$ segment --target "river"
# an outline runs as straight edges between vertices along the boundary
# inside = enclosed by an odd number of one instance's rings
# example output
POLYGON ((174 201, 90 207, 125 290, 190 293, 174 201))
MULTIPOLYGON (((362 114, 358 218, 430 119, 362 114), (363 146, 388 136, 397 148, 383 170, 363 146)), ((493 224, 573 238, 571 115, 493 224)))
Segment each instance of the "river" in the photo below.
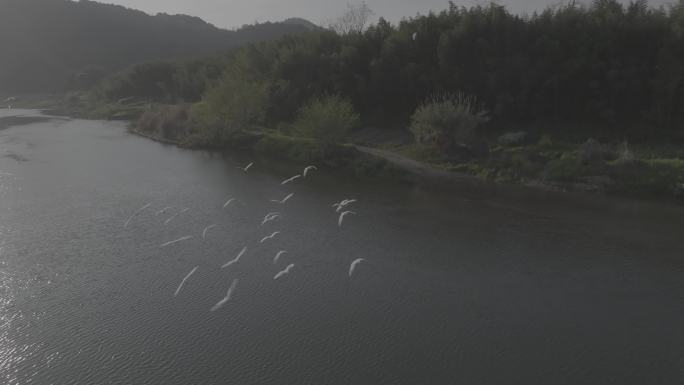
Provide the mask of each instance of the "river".
MULTIPOLYGON (((0 382, 7 384, 375 384, 676 384, 684 380, 684 209, 675 205, 593 197, 561 195, 497 186, 435 190, 414 185, 359 179, 321 167, 306 178, 281 186, 281 181, 302 171, 303 165, 178 149, 129 134, 124 123, 53 118, 42 121, 27 121, 0 131, 0 382), (345 198, 357 199, 341 227, 332 204, 345 198), (234 279, 238 280, 230 300, 214 312, 209 310, 223 298, 234 279), (262 226, 264 214, 279 210, 281 217, 262 226), (248 249, 238 262, 221 270, 244 246, 248 249), (274 281, 274 275, 292 262, 290 273, 274 281), (197 269, 174 297, 181 280, 197 265, 197 269), (283 206, 269 201, 295 193, 283 206), (350 278, 350 262, 364 257, 350 278), (287 251, 275 265, 272 260, 279 249, 287 251), (192 238, 163 247, 164 243, 188 236, 192 238), (276 230, 282 232, 270 240, 259 241, 276 230), (246 173, 236 167, 255 162, 246 173), (223 209, 228 198, 237 199, 223 209)), ((39 114, 32 110, 2 110, 0 117, 39 114)))

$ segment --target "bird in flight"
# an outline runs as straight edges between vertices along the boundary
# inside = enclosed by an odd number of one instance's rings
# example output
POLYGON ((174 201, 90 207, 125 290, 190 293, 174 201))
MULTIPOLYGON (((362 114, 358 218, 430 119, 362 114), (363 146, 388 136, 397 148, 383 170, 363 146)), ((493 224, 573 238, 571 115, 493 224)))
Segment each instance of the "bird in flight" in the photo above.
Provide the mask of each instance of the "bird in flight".
POLYGON ((338 220, 338 226, 341 227, 342 225, 344 217, 350 214, 355 215, 356 215, 356 213, 351 211, 345 211, 341 213, 338 220))
POLYGON ((244 254, 247 250, 247 247, 245 246, 234 259, 222 265, 221 269, 222 269, 226 268, 239 261, 239 260, 244 254))
POLYGON ((276 264, 282 255, 286 254, 288 252, 284 250, 280 250, 275 256, 273 260, 273 263, 276 264))
POLYGON ((185 276, 176 290, 174 294, 174 296, 177 296, 181 290, 186 281, 189 277, 195 273, 199 266, 196 266, 185 276))
POLYGON ((204 228, 203 232, 202 233, 202 239, 206 239, 206 237, 207 231, 217 226, 215 223, 204 228))
POLYGON ((284 185, 292 182, 302 177, 300 174, 298 174, 294 176, 281 182, 281 185, 284 185))
POLYGON ((177 213, 173 215, 164 222, 164 226, 165 225, 169 223, 175 218, 179 215, 183 213, 188 211, 189 209, 190 208, 185 208, 183 209, 177 213))
POLYGON ((360 263, 365 261, 366 260, 362 258, 358 258, 351 263, 349 270, 349 277, 351 277, 356 268, 360 263))
POLYGON ((280 214, 276 212, 272 213, 270 213, 265 216, 261 224, 262 226, 267 223, 275 220, 279 218, 280 218, 280 214))
POLYGON ((250 163, 244 167, 236 167, 239 169, 243 171, 243 172, 247 172, 250 169, 254 163, 252 162, 250 163))
POLYGON ((223 207, 224 209, 234 201, 237 199, 234 198, 232 198, 228 200, 224 203, 223 207))
POLYGON ((306 167, 305 167, 302 174, 304 178, 306 178, 308 174, 311 170, 318 170, 316 166, 311 165, 306 167))
POLYGON ((356 199, 345 199, 340 202, 336 203, 335 203, 331 206, 336 208, 336 212, 338 212, 350 204, 351 204, 357 201, 356 199))
POLYGON ((215 304, 210 310, 212 312, 217 310, 221 308, 227 302, 231 299, 232 293, 237 285, 238 283, 238 279, 234 279, 229 288, 225 297, 215 304))
POLYGON ((292 264, 289 264, 285 269, 279 272, 274 276, 274 280, 276 280, 283 276, 287 274, 289 274, 290 270, 296 265, 292 264))
POLYGON ((160 247, 164 247, 177 243, 194 238, 191 236, 185 236, 178 239, 164 243, 165 244, 160 245, 160 247))
POLYGON ((125 228, 127 227, 131 220, 142 212, 142 211, 151 206, 151 202, 144 205, 144 206, 140 208, 126 220, 123 226, 125 228))
POLYGON ((286 203, 294 194, 295 193, 291 193, 289 194, 283 198, 284 199, 278 200, 272 199, 271 202, 282 204, 286 203))
POLYGON ((276 231, 270 235, 265 237, 261 239, 260 243, 264 243, 266 240, 273 239, 276 235, 280 234, 280 231, 276 231))

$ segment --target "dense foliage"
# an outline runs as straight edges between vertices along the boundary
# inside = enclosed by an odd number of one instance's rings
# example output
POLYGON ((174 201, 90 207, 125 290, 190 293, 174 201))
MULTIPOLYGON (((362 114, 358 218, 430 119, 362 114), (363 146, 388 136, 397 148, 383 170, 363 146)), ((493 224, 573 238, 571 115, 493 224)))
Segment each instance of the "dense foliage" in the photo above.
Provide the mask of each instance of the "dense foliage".
POLYGON ((210 138, 217 141, 224 141, 236 132, 248 130, 258 126, 263 122, 268 100, 268 91, 266 83, 252 77, 236 68, 231 68, 219 82, 207 92, 205 100, 195 105, 191 114, 197 128, 210 138))
POLYGON ((131 97, 143 100, 162 103, 193 102, 200 100, 207 87, 208 82, 216 81, 221 75, 226 64, 226 58, 217 57, 212 59, 196 60, 181 62, 172 62, 158 61, 145 63, 133 66, 107 78, 99 84, 93 90, 97 97, 104 100, 117 101, 131 97))
POLYGON ((567 5, 527 17, 512 15, 499 5, 464 8, 452 4, 443 12, 407 19, 394 26, 382 19, 374 25, 365 26, 369 10, 363 4, 328 30, 320 29, 253 44, 208 59, 179 62, 159 62, 137 65, 100 83, 88 97, 73 96, 76 105, 93 116, 125 119, 144 113, 136 128, 147 134, 197 146, 251 148, 261 153, 331 165, 340 164, 337 160, 354 158, 353 148, 330 142, 354 143, 380 147, 450 170, 500 181, 534 182, 559 188, 684 197, 684 7, 684 1, 668 9, 652 9, 642 0, 625 6, 613 0, 597 0, 589 6, 567 5))
POLYGON ((304 137, 315 138, 322 142, 330 142, 334 143, 344 141, 352 130, 356 128, 360 125, 360 119, 351 102, 338 96, 328 96, 320 98, 315 98, 308 104, 301 108, 293 128, 294 134, 304 137))
POLYGON ((462 146, 477 134, 476 130, 488 120, 486 111, 480 109, 475 98, 461 93, 453 95, 438 95, 431 97, 415 111, 411 119, 410 129, 419 144, 435 146, 445 153, 453 152, 457 147, 462 146))
MULTIPOLYGON (((220 70, 188 71, 193 97, 197 96, 205 83, 222 87, 236 80, 225 79, 234 76, 247 76, 267 85, 268 97, 263 123, 274 127, 283 122, 293 123, 300 109, 316 98, 325 95, 338 95, 351 101, 365 126, 406 129, 410 123, 410 118, 428 96, 438 93, 463 93, 474 96, 489 113, 489 129, 520 126, 541 131, 556 130, 554 136, 563 135, 579 140, 594 136, 600 139, 621 140, 625 137, 665 140, 681 130, 684 117, 684 3, 665 9, 650 9, 643 0, 625 6, 613 0, 598 0, 588 7, 570 5, 549 10, 525 18, 511 14, 498 5, 463 8, 452 5, 442 12, 408 19, 395 26, 382 19, 364 30, 342 34, 327 30, 317 30, 244 47, 221 64, 225 72, 223 81, 192 81, 192 75, 212 79, 220 70)), ((220 115, 225 105, 215 104, 206 113, 220 115)), ((205 98, 210 101, 215 92, 208 91, 205 98)))

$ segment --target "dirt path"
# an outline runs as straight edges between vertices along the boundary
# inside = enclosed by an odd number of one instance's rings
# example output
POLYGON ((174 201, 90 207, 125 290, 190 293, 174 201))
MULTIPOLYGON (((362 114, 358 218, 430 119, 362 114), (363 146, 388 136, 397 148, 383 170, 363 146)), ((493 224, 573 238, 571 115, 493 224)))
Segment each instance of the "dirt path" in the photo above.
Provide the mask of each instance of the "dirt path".
POLYGON ((438 179, 456 181, 481 181, 481 179, 471 175, 436 169, 428 164, 417 161, 391 151, 357 145, 353 145, 356 149, 364 153, 384 159, 394 165, 416 176, 423 178, 438 179))

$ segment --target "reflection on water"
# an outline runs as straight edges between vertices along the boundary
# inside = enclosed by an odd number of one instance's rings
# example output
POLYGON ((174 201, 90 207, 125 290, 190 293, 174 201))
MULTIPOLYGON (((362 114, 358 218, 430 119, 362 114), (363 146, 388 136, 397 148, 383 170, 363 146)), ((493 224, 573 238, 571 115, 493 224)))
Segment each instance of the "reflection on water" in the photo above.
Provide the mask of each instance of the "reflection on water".
MULTIPOLYGON (((22 379, 31 378, 31 369, 24 373, 20 373, 21 368, 30 367, 30 360, 40 349, 41 343, 18 343, 13 336, 29 334, 31 315, 26 315, 16 303, 17 292, 26 288, 27 282, 22 282, 16 279, 7 269, 7 264, 4 258, 5 246, 0 246, 0 380, 6 384, 18 384, 23 383, 22 379)), ((38 368, 33 368, 34 373, 38 368)))
MULTIPOLYGON (((129 135, 123 123, 53 120, 0 130, 0 153, 21 155, 25 162, 0 155, 0 377, 3 383, 72 384, 139 383, 162 384, 385 384, 618 383, 622 384, 677 383, 684 375, 684 318, 683 210, 679 207, 639 202, 553 195, 497 186, 461 186, 436 192, 422 187, 357 180, 324 168, 284 186, 280 182, 302 171, 302 165, 181 150, 129 135), (357 198, 342 226, 332 203, 357 198), (265 214, 278 211, 281 217, 263 224, 265 214), (350 275, 350 265, 361 257, 362 261, 350 275), (236 168, 254 162, 246 173, 236 168), (273 278, 292 263, 289 273, 273 278), (285 203, 271 202, 293 194, 285 203), (271 240, 259 241, 279 230, 271 240)), ((30 111, 12 110, 13 114, 36 115, 30 111)))

